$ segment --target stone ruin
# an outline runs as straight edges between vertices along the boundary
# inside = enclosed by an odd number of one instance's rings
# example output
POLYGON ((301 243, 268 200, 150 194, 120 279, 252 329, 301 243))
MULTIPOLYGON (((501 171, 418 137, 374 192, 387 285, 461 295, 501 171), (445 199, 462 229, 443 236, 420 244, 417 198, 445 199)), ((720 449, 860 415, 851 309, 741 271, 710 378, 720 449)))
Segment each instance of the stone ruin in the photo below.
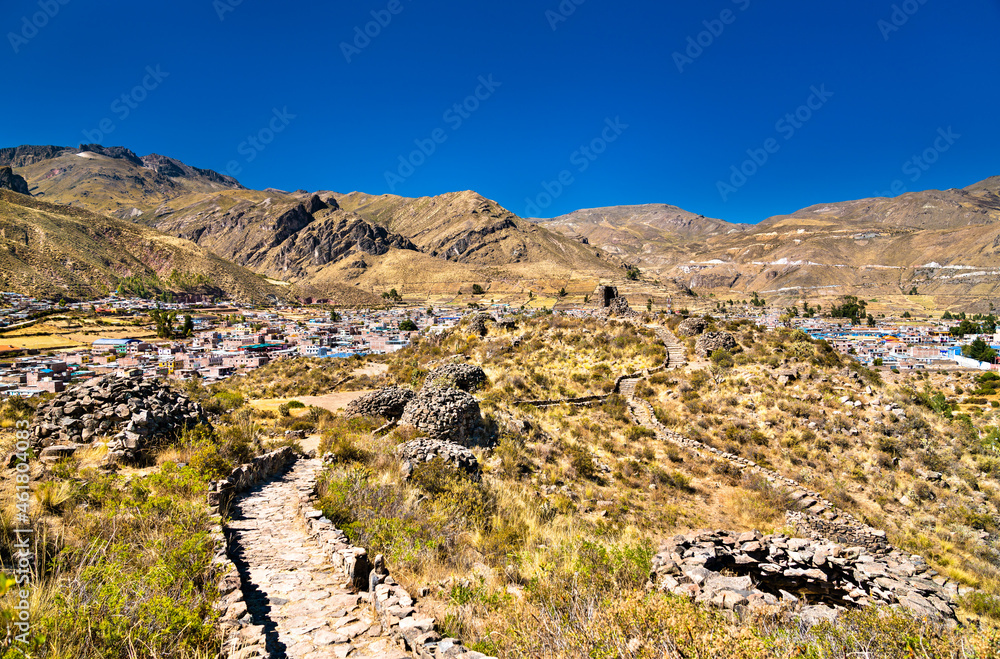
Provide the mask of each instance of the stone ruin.
POLYGON ((638 314, 632 310, 626 298, 622 297, 617 297, 612 300, 607 309, 608 317, 626 318, 630 318, 638 316, 638 314))
POLYGON ((751 610, 784 605, 791 608, 807 625, 834 619, 840 611, 879 604, 900 606, 922 617, 954 624, 956 617, 950 600, 959 590, 931 569, 920 556, 909 556, 897 551, 881 556, 874 556, 861 547, 845 547, 825 541, 791 538, 781 535, 763 535, 758 532, 699 531, 675 537, 663 545, 653 561, 651 586, 721 608, 736 610, 751 610))
POLYGON ((487 322, 496 322, 493 316, 487 313, 480 313, 472 317, 469 324, 469 330, 473 333, 481 337, 488 334, 487 322))
POLYGON ((608 308, 611 304, 612 300, 618 298, 618 291, 616 287, 610 286, 598 286, 594 294, 595 302, 599 308, 608 308))
POLYGON ((419 438, 398 446, 396 452, 401 461, 404 474, 406 478, 411 477, 414 469, 421 464, 439 458, 449 465, 456 469, 464 472, 475 480, 480 480, 480 466, 474 454, 467 448, 449 441, 444 441, 428 438, 419 438))
POLYGON ((449 364, 437 368, 430 372, 425 379, 424 390, 449 388, 458 389, 467 392, 473 392, 485 386, 489 381, 481 366, 466 364, 449 364))
POLYGON ((386 387, 362 396, 350 402, 345 408, 345 416, 357 416, 380 417, 393 421, 399 419, 403 414, 405 407, 417 394, 411 390, 397 387, 386 387))
POLYGON ((38 408, 35 416, 33 446, 41 450, 40 459, 70 456, 81 445, 92 443, 100 437, 114 434, 107 444, 111 458, 133 460, 141 453, 174 438, 185 428, 209 421, 201 405, 169 387, 158 383, 137 378, 109 375, 91 379, 66 391, 38 408))
POLYGON ((716 350, 721 349, 731 351, 735 349, 738 345, 734 337, 729 332, 707 332, 699 336, 696 342, 695 351, 697 355, 707 358, 716 350))
POLYGON ((688 318, 681 322, 676 329, 676 335, 684 337, 694 337, 703 333, 707 327, 707 322, 702 318, 688 318))
POLYGON ((433 388, 421 390, 407 405, 398 423, 403 426, 411 426, 424 433, 430 438, 454 443, 466 447, 487 445, 488 441, 488 433, 482 418, 479 404, 473 396, 458 389, 439 389, 433 388))

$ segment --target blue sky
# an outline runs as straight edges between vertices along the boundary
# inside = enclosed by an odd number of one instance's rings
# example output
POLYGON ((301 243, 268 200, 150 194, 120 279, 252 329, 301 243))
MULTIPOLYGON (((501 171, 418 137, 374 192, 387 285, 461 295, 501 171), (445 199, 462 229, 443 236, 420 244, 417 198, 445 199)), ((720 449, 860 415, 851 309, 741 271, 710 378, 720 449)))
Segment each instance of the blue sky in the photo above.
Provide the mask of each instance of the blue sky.
POLYGON ((0 53, 8 96, 0 126, 0 145, 101 143, 173 156, 193 165, 234 173, 247 187, 371 192, 419 196, 473 188, 521 215, 552 216, 591 206, 661 202, 732 221, 752 222, 814 204, 917 189, 963 187, 1000 172, 1000 39, 1000 0, 920 1, 843 0, 836 3, 748 0, 676 0, 664 3, 579 0, 489 3, 409 0, 360 0, 344 3, 178 0, 163 2, 8 0, 0 9, 0 53))

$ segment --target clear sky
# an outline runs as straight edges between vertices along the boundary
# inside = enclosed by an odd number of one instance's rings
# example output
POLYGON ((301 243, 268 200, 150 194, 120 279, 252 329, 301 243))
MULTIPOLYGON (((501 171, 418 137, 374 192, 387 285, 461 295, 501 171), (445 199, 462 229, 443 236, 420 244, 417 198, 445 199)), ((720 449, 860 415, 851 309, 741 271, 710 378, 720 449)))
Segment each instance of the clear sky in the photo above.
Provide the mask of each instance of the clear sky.
POLYGON ((356 0, 352 2, 201 0, 148 1, 6 0, 0 8, 0 58, 5 76, 0 145, 99 143, 173 156, 191 165, 233 172, 248 187, 429 195, 474 188, 520 215, 553 216, 586 207, 661 202, 732 221, 753 222, 812 204, 929 188, 963 187, 1000 172, 1000 0, 843 0, 823 3, 782 0, 561 1, 356 0))

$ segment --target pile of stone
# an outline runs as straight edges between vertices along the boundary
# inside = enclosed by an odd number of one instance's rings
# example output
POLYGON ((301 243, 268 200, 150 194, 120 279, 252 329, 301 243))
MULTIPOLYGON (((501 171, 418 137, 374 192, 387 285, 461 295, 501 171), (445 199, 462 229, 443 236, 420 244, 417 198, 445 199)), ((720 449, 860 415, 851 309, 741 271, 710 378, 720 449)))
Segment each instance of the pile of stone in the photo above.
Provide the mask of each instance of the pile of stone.
POLYGON ((675 537, 663 545, 653 561, 652 586, 717 607, 738 610, 784 605, 793 608, 807 624, 834 619, 839 611, 879 604, 901 606, 919 616, 954 624, 957 619, 949 598, 958 592, 948 588, 948 581, 933 570, 918 556, 908 556, 896 551, 881 557, 874 556, 860 547, 844 547, 834 543, 775 535, 764 536, 758 532, 700 531, 675 537))
POLYGON ((680 323, 676 329, 676 334, 685 337, 694 337, 703 333, 707 327, 707 322, 702 318, 688 318, 680 323))
POLYGON ((92 379, 63 393, 37 409, 34 421, 33 447, 40 449, 43 458, 48 454, 70 455, 77 445, 91 443, 103 436, 114 435, 107 444, 110 456, 115 459, 134 459, 142 452, 176 438, 184 428, 209 421, 201 405, 167 386, 137 378, 110 375, 92 379))
POLYGON ((422 390, 407 404, 399 421, 401 426, 412 426, 430 438, 454 443, 466 447, 487 445, 488 433, 483 421, 479 405, 475 398, 464 391, 457 389, 440 389, 432 388, 422 390))
POLYGON ((707 332, 699 336, 696 342, 695 349, 696 354, 706 358, 710 357, 713 352, 720 349, 730 351, 734 350, 738 345, 734 337, 729 332, 707 332))
POLYGON ((480 477, 480 466, 474 454, 467 448, 451 442, 428 438, 419 438, 400 445, 396 450, 397 455, 401 461, 403 472, 406 478, 410 478, 415 468, 422 464, 439 458, 457 470, 464 472, 477 481, 480 477))
POLYGON ((403 414, 405 407, 417 394, 411 390, 395 387, 386 387, 360 397, 350 402, 345 408, 345 415, 351 417, 356 416, 381 417, 391 421, 399 419, 403 414))
POLYGON ((607 307, 608 317, 625 318, 630 318, 639 316, 631 308, 626 298, 622 297, 614 297, 607 307))
POLYGON ((481 313, 471 318, 469 325, 470 332, 482 337, 488 334, 487 322, 494 322, 495 320, 491 314, 481 313))
POLYGON ((473 392, 488 384, 488 378, 480 366, 468 364, 450 364, 436 368, 430 372, 424 381, 424 390, 437 389, 457 389, 468 392, 473 392))

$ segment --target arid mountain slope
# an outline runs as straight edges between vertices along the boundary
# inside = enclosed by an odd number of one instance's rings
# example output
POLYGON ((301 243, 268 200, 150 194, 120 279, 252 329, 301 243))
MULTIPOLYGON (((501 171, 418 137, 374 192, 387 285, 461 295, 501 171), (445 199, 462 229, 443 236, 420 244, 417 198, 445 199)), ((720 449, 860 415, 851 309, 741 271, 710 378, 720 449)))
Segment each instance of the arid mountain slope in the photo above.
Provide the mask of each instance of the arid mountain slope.
POLYGON ((369 221, 406 236, 427 254, 452 261, 487 266, 502 266, 527 263, 547 263, 570 271, 577 270, 613 274, 621 265, 616 258, 611 260, 579 239, 572 239, 540 227, 515 215, 495 202, 470 191, 443 194, 435 197, 409 198, 387 195, 375 196, 357 192, 336 196, 342 208, 355 212, 369 221))
POLYGON ((260 276, 222 259, 192 243, 134 223, 101 215, 79 208, 57 205, 5 190, 0 190, 0 290, 19 292, 51 298, 87 299, 113 292, 123 279, 132 277, 159 285, 163 290, 228 296, 241 301, 264 302, 282 297, 283 292, 260 276))
POLYGON ((28 181, 31 193, 54 203, 73 205, 127 219, 141 218, 143 214, 169 200, 185 194, 210 192, 227 189, 243 189, 237 180, 213 171, 191 167, 173 159, 155 154, 141 157, 122 147, 103 147, 99 145, 83 145, 80 149, 49 146, 24 146, 0 150, 0 166, 9 165, 28 181))
POLYGON ((663 204, 634 205, 585 209, 551 219, 533 219, 540 225, 560 232, 570 237, 584 238, 590 243, 627 261, 640 263, 648 267, 663 266, 692 251, 696 251, 708 238, 742 232, 751 228, 746 225, 735 224, 691 213, 677 207, 663 204))

